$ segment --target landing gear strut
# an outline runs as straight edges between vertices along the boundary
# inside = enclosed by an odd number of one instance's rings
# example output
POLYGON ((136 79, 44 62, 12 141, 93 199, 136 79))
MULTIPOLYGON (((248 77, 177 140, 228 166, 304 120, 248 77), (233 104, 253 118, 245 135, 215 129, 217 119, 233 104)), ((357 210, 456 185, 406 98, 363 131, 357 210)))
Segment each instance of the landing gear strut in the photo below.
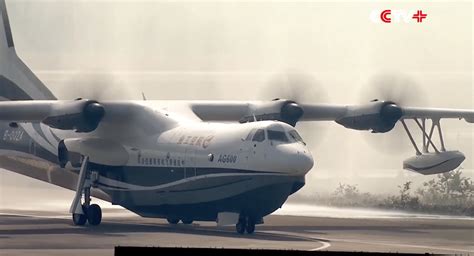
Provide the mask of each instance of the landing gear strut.
POLYGON ((239 219, 238 223, 236 225, 236 229, 237 233, 241 234, 245 233, 246 230, 248 234, 253 234, 255 230, 255 227, 256 223, 255 219, 251 217, 241 216, 239 219))
POLYGON ((95 226, 101 223, 102 216, 102 212, 100 206, 96 204, 90 204, 91 200, 90 194, 91 186, 91 181, 87 179, 89 159, 89 157, 85 156, 82 162, 77 184, 76 189, 76 193, 70 208, 70 213, 72 213, 72 218, 74 225, 83 226, 88 221, 90 225, 95 226), (82 194, 84 194, 84 203, 81 203, 82 198, 82 194))

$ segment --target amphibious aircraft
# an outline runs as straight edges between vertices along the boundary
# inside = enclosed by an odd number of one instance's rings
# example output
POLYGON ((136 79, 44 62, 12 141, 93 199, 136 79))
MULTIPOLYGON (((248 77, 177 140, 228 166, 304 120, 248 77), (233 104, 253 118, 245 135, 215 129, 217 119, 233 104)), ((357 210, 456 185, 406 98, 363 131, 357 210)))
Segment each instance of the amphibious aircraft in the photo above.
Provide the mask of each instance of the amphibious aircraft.
POLYGON ((101 207, 91 203, 91 197, 99 198, 121 206, 143 217, 166 218, 170 224, 182 223, 189 224, 195 221, 215 221, 220 225, 235 225, 238 233, 253 233, 257 224, 263 223, 263 218, 283 205, 289 196, 305 185, 305 175, 314 165, 313 157, 295 127, 300 122, 333 121, 349 129, 366 130, 376 134, 390 132, 399 121, 403 126, 415 150, 415 155, 404 161, 403 168, 423 174, 431 174, 447 172, 459 166, 466 157, 459 151, 447 151, 444 144, 440 120, 448 118, 462 119, 470 124, 474 122, 474 110, 408 107, 389 100, 377 100, 359 105, 306 104, 289 99, 278 99, 267 101, 101 101, 94 99, 58 100, 17 56, 7 14, 5 1, 1 0, 0 49, 0 140, 0 167, 75 191, 70 208, 74 225, 100 225, 102 217, 101 207), (421 144, 415 140, 407 122, 420 129, 421 144), (440 142, 434 143, 435 129, 440 142))

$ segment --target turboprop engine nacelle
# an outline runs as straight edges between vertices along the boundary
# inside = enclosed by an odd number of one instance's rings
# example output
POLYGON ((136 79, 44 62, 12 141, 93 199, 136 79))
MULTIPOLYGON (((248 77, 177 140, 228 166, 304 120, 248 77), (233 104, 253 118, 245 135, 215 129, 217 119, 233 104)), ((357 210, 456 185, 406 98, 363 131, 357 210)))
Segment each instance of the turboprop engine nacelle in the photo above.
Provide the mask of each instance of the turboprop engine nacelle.
POLYGON ((73 167, 80 167, 81 157, 84 156, 89 156, 89 161, 93 163, 112 166, 124 166, 128 161, 129 155, 126 149, 120 144, 116 142, 98 138, 72 138, 63 140, 59 143, 58 150, 58 158, 60 165, 64 168, 69 161, 73 167))
POLYGON ((374 133, 384 133, 393 129, 396 123, 401 117, 403 113, 401 108, 393 102, 389 101, 377 101, 377 100, 364 105, 349 106, 346 114, 342 117, 336 120, 337 123, 349 129, 362 130, 370 130, 374 133))
POLYGON ((74 130, 77 132, 90 132, 96 129, 103 117, 105 113, 104 107, 96 101, 79 99, 71 102, 66 102, 51 109, 50 114, 42 122, 47 125, 54 128, 64 130, 74 130))

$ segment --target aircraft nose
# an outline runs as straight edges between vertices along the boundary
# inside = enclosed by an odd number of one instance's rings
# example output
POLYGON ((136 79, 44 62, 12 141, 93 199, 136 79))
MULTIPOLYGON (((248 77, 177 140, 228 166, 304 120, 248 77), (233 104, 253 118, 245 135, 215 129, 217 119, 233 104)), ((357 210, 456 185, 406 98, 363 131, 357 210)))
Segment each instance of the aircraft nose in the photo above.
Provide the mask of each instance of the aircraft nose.
POLYGON ((313 167, 314 163, 313 157, 311 155, 308 150, 304 150, 306 151, 297 151, 296 155, 294 157, 296 158, 295 162, 296 162, 295 166, 295 170, 299 173, 307 173, 313 167))
POLYGON ((286 172, 297 174, 305 174, 314 166, 314 161, 312 156, 308 149, 301 147, 289 146, 285 146, 278 149, 286 156, 281 158, 280 168, 285 169, 286 172))

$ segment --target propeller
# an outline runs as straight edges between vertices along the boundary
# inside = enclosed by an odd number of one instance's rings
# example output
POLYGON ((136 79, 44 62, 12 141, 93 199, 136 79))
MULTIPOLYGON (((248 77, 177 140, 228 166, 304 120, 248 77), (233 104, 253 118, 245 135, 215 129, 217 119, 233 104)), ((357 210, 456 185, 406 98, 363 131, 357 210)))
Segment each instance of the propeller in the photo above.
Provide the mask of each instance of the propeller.
MULTIPOLYGON (((401 111, 400 107, 407 106, 416 106, 425 105, 426 101, 422 88, 417 83, 414 78, 404 74, 392 73, 382 73, 376 75, 370 79, 366 87, 362 91, 362 102, 366 102, 375 100, 388 101, 394 102, 388 105, 382 110, 382 114, 387 118, 393 118, 398 119, 401 115, 401 111)), ((411 150, 411 144, 401 123, 397 122, 393 130, 386 133, 382 133, 364 134, 364 138, 367 143, 376 150, 384 153, 391 154, 402 153, 411 150)))
MULTIPOLYGON (((271 76, 268 83, 263 88, 258 95, 258 100, 285 99, 295 101, 295 102, 288 105, 287 107, 298 106, 294 104, 309 103, 320 103, 327 102, 328 96, 327 92, 312 74, 304 72, 288 71, 289 72, 279 73, 271 76)), ((324 130, 324 124, 314 123, 309 123, 299 122, 296 127, 298 131, 307 143, 309 146, 315 147, 320 144, 325 133, 324 130)), ((292 110, 297 111, 296 107, 292 110)))
POLYGON ((298 103, 307 103, 322 102, 323 100, 327 100, 328 96, 326 92, 321 85, 311 74, 307 73, 291 71, 291 72, 282 73, 274 75, 271 77, 268 83, 264 88, 259 95, 259 100, 266 100, 279 98, 284 99, 292 100, 298 103))
POLYGON ((82 132, 88 132, 96 129, 99 123, 106 114, 106 111, 102 103, 108 100, 130 100, 138 97, 139 93, 132 89, 135 88, 128 83, 127 83, 117 74, 110 72, 85 72, 79 71, 67 77, 62 85, 61 98, 68 99, 87 99, 89 103, 83 108, 83 115, 86 122, 82 128, 82 132))
POLYGON ((116 74, 108 72, 84 72, 80 71, 80 72, 75 73, 66 79, 64 87, 66 89, 62 92, 63 98, 69 99, 82 98, 100 101, 109 100, 131 100, 130 96, 134 96, 137 97, 138 93, 133 90, 133 86, 128 85, 116 74))
POLYGON ((385 73, 383 74, 377 74, 369 80, 368 85, 364 91, 363 89, 362 100, 365 102, 375 99, 394 102, 400 106, 407 106, 422 105, 426 102, 422 95, 423 91, 413 78, 407 75, 391 73, 385 73))

